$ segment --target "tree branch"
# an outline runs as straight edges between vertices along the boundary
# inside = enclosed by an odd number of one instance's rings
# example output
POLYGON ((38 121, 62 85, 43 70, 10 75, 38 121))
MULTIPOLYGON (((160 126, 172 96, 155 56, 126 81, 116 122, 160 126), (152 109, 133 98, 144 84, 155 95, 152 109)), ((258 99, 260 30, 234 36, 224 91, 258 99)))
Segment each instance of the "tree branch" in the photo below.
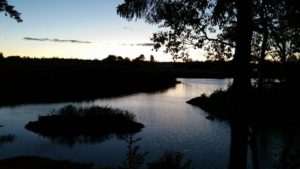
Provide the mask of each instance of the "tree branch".
POLYGON ((226 45, 232 47, 233 48, 236 46, 234 44, 223 41, 219 39, 216 39, 208 37, 207 33, 204 31, 202 31, 202 32, 204 36, 201 37, 204 37, 206 40, 211 41, 212 41, 226 45))

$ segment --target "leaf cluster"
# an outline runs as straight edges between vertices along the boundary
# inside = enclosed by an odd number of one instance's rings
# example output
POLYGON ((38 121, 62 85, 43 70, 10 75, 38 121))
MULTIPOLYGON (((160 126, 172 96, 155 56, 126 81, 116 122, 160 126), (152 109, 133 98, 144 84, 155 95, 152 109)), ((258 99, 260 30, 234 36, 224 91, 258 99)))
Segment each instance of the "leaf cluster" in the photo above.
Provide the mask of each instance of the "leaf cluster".
POLYGON ((21 13, 14 9, 14 6, 13 6, 9 4, 8 4, 7 0, 0 0, 0 12, 4 12, 6 16, 9 16, 14 19, 18 22, 22 22, 21 15, 21 13))
MULTIPOLYGON (((171 53, 175 59, 187 60, 189 56, 189 50, 193 48, 197 49, 201 48, 205 50, 207 58, 213 60, 229 60, 233 57, 235 50, 236 42, 239 37, 237 33, 237 0, 126 0, 117 7, 117 12, 120 16, 129 20, 138 19, 142 19, 151 24, 158 24, 164 30, 154 33, 151 39, 155 44, 154 49, 164 48, 166 53, 171 53)), ((250 0, 253 5, 252 14, 252 24, 251 29, 253 34, 252 41, 252 55, 258 57, 262 52, 269 56, 282 58, 281 60, 288 58, 295 58, 297 53, 299 58, 299 42, 300 36, 299 32, 300 24, 299 20, 300 14, 300 8, 298 4, 295 0, 250 0), (265 37, 268 43, 263 43, 265 37)))
POLYGON ((233 6, 234 6, 233 1, 228 2, 225 0, 197 0, 199 1, 191 0, 127 0, 117 8, 117 12, 120 16, 129 20, 141 18, 144 18, 146 22, 153 24, 158 24, 161 28, 165 28, 165 30, 153 34, 152 40, 155 44, 153 49, 157 50, 164 46, 166 53, 171 53, 175 59, 179 59, 186 60, 189 55, 189 49, 205 48, 207 52, 207 57, 215 57, 219 60, 224 53, 228 60, 232 55, 232 48, 234 47, 233 34, 233 26, 235 22, 233 6))

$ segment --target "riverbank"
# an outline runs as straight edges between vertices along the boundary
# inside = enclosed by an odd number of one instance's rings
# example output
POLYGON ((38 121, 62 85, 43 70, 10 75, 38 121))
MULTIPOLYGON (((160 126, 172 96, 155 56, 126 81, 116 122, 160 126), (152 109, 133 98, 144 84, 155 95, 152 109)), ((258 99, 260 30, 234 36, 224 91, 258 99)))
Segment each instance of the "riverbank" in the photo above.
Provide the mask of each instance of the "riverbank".
POLYGON ((11 58, 0 60, 0 76, 1 80, 0 89, 0 106, 31 103, 50 103, 76 101, 91 100, 101 98, 114 97, 142 92, 155 92, 167 89, 173 87, 177 84, 176 77, 169 72, 145 67, 141 64, 136 65, 132 64, 113 64, 96 61, 56 59, 31 59, 11 58))

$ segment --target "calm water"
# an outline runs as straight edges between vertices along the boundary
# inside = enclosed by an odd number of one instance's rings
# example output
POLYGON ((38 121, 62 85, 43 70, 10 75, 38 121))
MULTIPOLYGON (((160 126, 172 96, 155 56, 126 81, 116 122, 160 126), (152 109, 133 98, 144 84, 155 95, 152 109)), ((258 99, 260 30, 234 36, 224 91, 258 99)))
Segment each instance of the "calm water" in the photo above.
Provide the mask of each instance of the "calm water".
MULTIPOLYGON (((220 169, 227 168, 228 164, 230 143, 230 126, 224 122, 209 121, 206 117, 206 113, 200 109, 185 103, 188 100, 204 93, 209 94, 215 90, 221 88, 226 88, 230 80, 226 79, 222 80, 210 79, 178 79, 184 83, 178 85, 163 92, 152 94, 137 94, 123 97, 107 99, 101 99, 89 102, 75 103, 71 103, 77 106, 90 106, 94 105, 105 106, 127 110, 136 114, 137 120, 146 126, 143 131, 134 135, 143 139, 139 143, 142 152, 148 151, 150 153, 145 157, 148 162, 162 155, 165 150, 177 150, 183 152, 187 158, 193 159, 194 168, 220 169)), ((92 163, 100 167, 121 165, 125 159, 126 147, 126 142, 114 137, 107 139, 95 144, 77 144, 73 146, 63 145, 26 130, 24 127, 29 121, 35 121, 39 115, 43 115, 47 114, 53 110, 56 110, 70 103, 62 103, 58 104, 42 104, 24 105, 13 107, 6 107, 0 108, 0 124, 4 125, 0 130, 0 135, 14 134, 16 138, 13 142, 0 145, 0 159, 18 156, 32 155, 61 160, 70 160, 75 162, 92 163)), ((271 158, 266 154, 262 154, 265 159, 271 158)), ((272 144, 268 142, 265 144, 272 144)))

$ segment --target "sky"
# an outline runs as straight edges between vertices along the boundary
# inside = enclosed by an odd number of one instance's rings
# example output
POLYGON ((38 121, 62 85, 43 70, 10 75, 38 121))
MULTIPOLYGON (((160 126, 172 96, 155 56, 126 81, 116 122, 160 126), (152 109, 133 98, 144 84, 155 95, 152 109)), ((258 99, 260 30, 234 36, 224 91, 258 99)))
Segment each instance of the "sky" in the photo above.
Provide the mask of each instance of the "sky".
MULTIPOLYGON (((137 57, 141 54, 145 55, 147 60, 152 54, 157 61, 172 61, 172 57, 168 54, 163 53, 163 49, 157 52, 152 50, 153 47, 148 45, 151 41, 152 34, 160 30, 157 25, 151 25, 142 20, 127 21, 127 20, 118 16, 115 8, 125 0, 8 0, 9 4, 14 5, 17 10, 22 13, 21 17, 24 22, 18 23, 14 20, 4 15, 4 13, 0 13, 0 51, 6 56, 16 55, 20 56, 41 57, 48 57, 74 58, 85 59, 97 59, 101 60, 111 54, 119 56, 128 57, 132 59, 137 57)), ((204 60, 202 52, 193 50, 190 54, 193 60, 204 60)))

